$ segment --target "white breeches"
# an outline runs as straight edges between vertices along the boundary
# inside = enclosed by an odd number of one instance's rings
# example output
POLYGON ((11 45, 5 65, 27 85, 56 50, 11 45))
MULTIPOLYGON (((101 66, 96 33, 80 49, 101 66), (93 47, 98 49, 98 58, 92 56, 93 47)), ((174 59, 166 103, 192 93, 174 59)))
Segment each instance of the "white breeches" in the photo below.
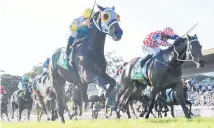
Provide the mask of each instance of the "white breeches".
POLYGON ((143 45, 142 44, 142 48, 143 52, 146 52, 150 54, 153 54, 153 57, 157 55, 160 51, 160 48, 158 47, 155 48, 147 47, 143 45))
POLYGON ((78 34, 78 32, 76 31, 70 31, 70 36, 72 36, 73 38, 77 38, 76 37, 78 34))

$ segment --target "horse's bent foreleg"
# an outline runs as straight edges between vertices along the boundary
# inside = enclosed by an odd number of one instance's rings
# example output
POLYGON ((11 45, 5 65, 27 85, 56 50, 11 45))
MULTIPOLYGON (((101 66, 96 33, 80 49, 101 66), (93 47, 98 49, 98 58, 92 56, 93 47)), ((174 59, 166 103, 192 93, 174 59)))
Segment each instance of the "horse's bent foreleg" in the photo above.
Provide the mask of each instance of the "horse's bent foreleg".
MULTIPOLYGON (((62 123, 65 123, 64 115, 65 105, 66 104, 65 99, 66 101, 65 97, 65 93, 64 88, 65 81, 61 79, 57 78, 53 81, 53 85, 55 89, 57 94, 57 98, 59 110, 59 115, 61 118, 62 123), (60 81, 62 82, 59 82, 60 81)), ((59 75, 58 77, 60 77, 59 75)))

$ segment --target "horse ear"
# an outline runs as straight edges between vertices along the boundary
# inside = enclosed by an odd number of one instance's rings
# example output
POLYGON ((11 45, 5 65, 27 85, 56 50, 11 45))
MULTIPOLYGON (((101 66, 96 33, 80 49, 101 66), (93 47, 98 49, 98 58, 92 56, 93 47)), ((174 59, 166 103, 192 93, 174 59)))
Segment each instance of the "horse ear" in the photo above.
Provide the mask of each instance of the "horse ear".
POLYGON ((192 39, 191 38, 187 33, 188 40, 192 39))
POLYGON ((102 11, 106 10, 105 9, 104 7, 97 5, 98 8, 102 11))
POLYGON ((197 35, 195 33, 194 37, 197 39, 198 39, 197 35))
POLYGON ((115 7, 113 5, 112 9, 115 10, 115 7))

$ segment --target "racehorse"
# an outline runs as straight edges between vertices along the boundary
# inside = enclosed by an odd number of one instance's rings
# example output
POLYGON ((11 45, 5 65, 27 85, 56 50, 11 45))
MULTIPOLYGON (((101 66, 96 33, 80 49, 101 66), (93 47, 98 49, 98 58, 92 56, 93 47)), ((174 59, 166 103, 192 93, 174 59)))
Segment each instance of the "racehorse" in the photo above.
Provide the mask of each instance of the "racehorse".
POLYGON ((144 64, 143 68, 144 70, 142 79, 132 79, 131 77, 132 71, 135 65, 140 63, 140 57, 138 57, 129 62, 125 67, 121 74, 121 78, 120 83, 122 88, 118 96, 120 98, 122 94, 126 92, 127 93, 125 97, 126 100, 123 103, 124 107, 125 107, 130 99, 134 87, 142 90, 147 87, 145 86, 149 86, 153 87, 151 91, 151 103, 149 107, 149 109, 145 117, 147 120, 149 117, 149 115, 154 107, 156 94, 160 92, 169 88, 171 88, 175 89, 178 100, 181 105, 184 112, 186 118, 191 118, 189 112, 188 114, 188 109, 185 104, 184 94, 183 93, 182 78, 182 74, 181 65, 186 61, 190 61, 194 62, 197 66, 197 68, 199 68, 204 67, 205 61, 203 60, 203 56, 201 51, 202 47, 199 42, 196 33, 193 37, 188 35, 184 38, 180 38, 174 42, 174 44, 166 50, 162 50, 158 55, 150 59, 144 64))
POLYGON ((66 102, 65 95, 65 91, 64 86, 66 81, 75 85, 80 85, 83 95, 83 99, 86 104, 88 100, 87 92, 88 84, 92 83, 96 83, 100 86, 104 88, 105 91, 107 91, 106 96, 108 96, 108 94, 114 87, 116 83, 114 79, 109 76, 106 72, 107 63, 104 54, 104 50, 106 35, 111 36, 115 41, 119 41, 122 37, 123 32, 119 25, 119 15, 115 12, 115 8, 105 8, 98 5, 99 11, 95 13, 91 20, 91 25, 87 28, 88 32, 86 36, 80 39, 76 44, 73 49, 69 59, 72 60, 72 66, 68 66, 67 69, 64 68, 57 63, 62 59, 65 63, 67 62, 63 56, 64 52, 62 48, 60 48, 54 53, 50 59, 49 70, 50 79, 52 84, 55 89, 57 94, 59 110, 59 114, 61 118, 62 123, 65 123, 64 116, 64 111, 66 102), (110 84, 110 87, 108 89, 104 86, 107 84, 110 84))
POLYGON ((11 102, 12 112, 12 120, 14 117, 14 113, 17 108, 19 110, 18 121, 22 120, 21 119, 21 115, 23 110, 26 109, 28 110, 28 115, 27 117, 29 121, 30 119, 30 115, 32 108, 33 102, 33 98, 32 98, 30 89, 27 87, 22 90, 18 90, 13 93, 11 97, 11 101, 9 102, 11 102))
MULTIPOLYGON (((163 112, 165 113, 165 117, 167 116, 167 112, 169 111, 168 107, 169 105, 171 109, 171 113, 172 117, 176 117, 174 115, 174 105, 179 105, 178 100, 176 96, 176 92, 172 89, 168 89, 165 91, 163 91, 158 94, 156 102, 158 103, 155 105, 159 105, 160 110, 155 110, 159 112, 158 114, 159 114, 160 116, 161 112, 163 112), (163 111, 162 110, 162 108, 165 108, 165 110, 163 111)), ((184 98, 187 105, 188 103, 189 107, 189 112, 192 116, 193 114, 191 110, 192 110, 191 107, 192 109, 192 104, 188 99, 188 89, 193 89, 193 91, 196 91, 194 84, 190 83, 192 82, 187 81, 183 81, 183 88, 184 98)))
POLYGON ((66 108, 69 114, 70 114, 69 118, 72 119, 75 115, 75 120, 77 120, 78 111, 79 109, 79 116, 83 115, 82 114, 82 94, 80 86, 76 85, 74 85, 70 84, 68 89, 66 91, 66 95, 68 99, 66 100, 69 101, 71 100, 72 102, 72 108, 73 112, 71 115, 68 109, 67 105, 66 104, 66 108))
POLYGON ((37 120, 40 121, 43 114, 44 113, 46 114, 47 118, 47 120, 50 120, 48 113, 49 112, 51 112, 52 117, 51 118, 52 121, 56 120, 58 115, 57 112, 57 106, 56 108, 57 102, 56 93, 53 87, 50 85, 49 84, 47 80, 43 82, 39 82, 38 80, 38 76, 36 76, 32 83, 34 92, 34 96, 36 108, 37 114, 37 120))
POLYGON ((2 122, 3 120, 3 113, 7 116, 8 122, 10 120, 8 116, 8 106, 7 108, 8 103, 8 99, 6 95, 2 95, 0 99, 1 115, 2 122))

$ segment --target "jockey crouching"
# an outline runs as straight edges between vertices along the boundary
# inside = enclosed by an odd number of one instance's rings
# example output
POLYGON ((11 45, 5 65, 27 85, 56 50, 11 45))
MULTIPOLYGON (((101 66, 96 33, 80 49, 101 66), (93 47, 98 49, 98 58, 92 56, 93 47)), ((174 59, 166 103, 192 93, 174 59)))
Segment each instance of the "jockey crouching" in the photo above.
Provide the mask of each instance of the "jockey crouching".
POLYGON ((43 84, 46 78, 47 78, 48 70, 48 69, 50 58, 47 58, 44 64, 43 65, 43 72, 39 78, 40 79, 38 79, 40 83, 41 81, 41 79, 44 75, 45 77, 43 80, 43 84))
POLYGON ((6 96, 6 91, 4 87, 5 86, 0 85, 0 97, 6 96))
POLYGON ((83 16, 82 16, 78 18, 73 21, 71 26, 70 27, 70 34, 68 40, 68 42, 66 48, 66 59, 69 60, 69 56, 71 52, 70 46, 72 49, 75 44, 73 44, 73 42, 76 37, 81 38, 87 35, 88 31, 88 27, 90 24, 90 15, 92 18, 93 14, 94 14, 92 9, 89 8, 84 11, 83 16))
POLYGON ((21 90, 27 89, 30 94, 32 94, 32 88, 30 84, 29 77, 28 76, 24 76, 21 81, 20 81, 18 85, 18 89, 21 90))
POLYGON ((150 33, 143 41, 143 43, 142 47, 143 51, 146 51, 150 53, 143 59, 142 58, 141 65, 142 69, 144 65, 147 61, 149 59, 152 57, 156 56, 160 51, 159 45, 160 46, 171 46, 171 44, 166 41, 169 39, 175 40, 181 37, 177 36, 179 35, 174 34, 174 32, 172 28, 168 27, 167 27, 162 31, 158 31, 150 33))

